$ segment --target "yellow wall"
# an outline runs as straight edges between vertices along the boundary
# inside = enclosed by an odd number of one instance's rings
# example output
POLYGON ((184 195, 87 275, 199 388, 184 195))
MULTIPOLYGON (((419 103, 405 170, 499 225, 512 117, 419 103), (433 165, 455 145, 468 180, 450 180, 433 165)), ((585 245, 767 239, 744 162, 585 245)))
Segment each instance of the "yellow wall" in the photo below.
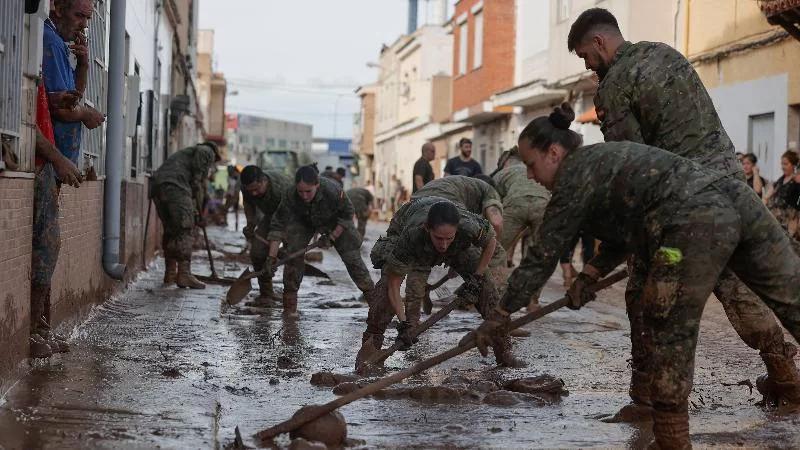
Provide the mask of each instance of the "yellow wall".
POLYGON ((688 56, 692 56, 715 49, 765 33, 781 29, 770 25, 760 10, 757 2, 753 0, 684 0, 689 2, 690 15, 689 20, 689 41, 688 56))

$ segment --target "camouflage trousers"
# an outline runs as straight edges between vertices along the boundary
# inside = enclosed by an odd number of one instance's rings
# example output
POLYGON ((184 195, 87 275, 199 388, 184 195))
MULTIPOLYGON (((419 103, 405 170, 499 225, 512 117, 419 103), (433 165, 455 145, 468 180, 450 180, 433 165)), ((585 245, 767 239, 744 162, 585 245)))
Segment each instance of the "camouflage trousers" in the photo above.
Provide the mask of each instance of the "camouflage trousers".
POLYGON ((50 320, 50 285, 60 251, 59 202, 60 186, 56 179, 55 169, 49 162, 36 169, 34 181, 34 195, 32 241, 31 278, 31 308, 30 313, 31 333, 38 329, 40 325, 39 320, 43 317, 48 324, 50 320))
POLYGON ((538 229, 543 220, 544 212, 548 203, 548 199, 537 197, 526 197, 513 200, 504 205, 503 210, 503 230, 499 238, 499 242, 508 253, 513 253, 514 248, 511 248, 517 235, 526 229, 530 229, 530 236, 535 238, 538 229))
POLYGON ((153 199, 157 213, 164 228, 162 242, 165 258, 180 261, 189 261, 191 257, 193 242, 192 232, 195 225, 196 210, 194 199, 179 187, 168 184, 162 184, 154 188, 153 199))
MULTIPOLYGON (((271 220, 271 216, 264 216, 260 214, 261 217, 255 231, 255 235, 264 239, 263 241, 254 237, 251 241, 250 258, 254 271, 261 271, 265 266, 269 253, 269 245, 265 243, 270 229, 271 220)), ((259 286, 262 291, 267 290, 264 293, 270 292, 272 288, 272 279, 269 274, 258 277, 259 286)))
POLYGON ((368 209, 366 210, 356 210, 355 215, 357 222, 357 230, 361 238, 362 243, 365 235, 367 223, 370 215, 370 210, 368 209))
POLYGON ((634 371, 647 371, 650 377, 650 396, 654 408, 659 411, 682 413, 688 411, 688 396, 692 388, 696 344, 701 316, 706 302, 712 291, 717 293, 732 323, 747 344, 762 351, 783 350, 780 328, 769 313, 770 308, 796 339, 800 337, 800 284, 793 281, 800 279, 800 257, 794 251, 787 235, 765 207, 745 184, 735 181, 725 181, 700 192, 682 204, 664 226, 655 226, 648 240, 660 247, 680 249, 683 255, 678 263, 663 262, 657 255, 645 263, 634 263, 635 282, 629 289, 628 302, 634 348, 634 371), (741 282, 761 298, 742 296, 746 291, 741 282), (742 282, 732 278, 731 270, 742 282))
MULTIPOLYGON (((505 250, 498 244, 487 271, 487 280, 482 293, 479 297, 475 306, 483 318, 487 317, 487 313, 497 305, 502 294, 500 289, 504 290, 508 272, 505 268, 505 250)), ((369 308, 367 323, 367 333, 383 334, 393 318, 395 314, 388 297, 388 274, 382 273, 381 279, 376 286, 375 294, 369 308)), ((431 267, 417 267, 406 277, 405 302, 409 321, 419 320, 419 306, 425 294, 426 285, 431 271, 431 267)), ((449 266, 461 276, 469 276, 475 273, 482 250, 473 247, 469 250, 445 262, 449 266)))
MULTIPOLYGON (((363 293, 371 292, 374 287, 374 283, 361 257, 361 239, 354 227, 348 225, 334 243, 334 247, 339 254, 351 279, 363 293)), ((317 230, 299 222, 287 223, 285 235, 286 250, 289 254, 306 247, 317 230)), ((305 263, 303 258, 296 258, 286 263, 283 273, 284 294, 297 294, 304 275, 305 263)))

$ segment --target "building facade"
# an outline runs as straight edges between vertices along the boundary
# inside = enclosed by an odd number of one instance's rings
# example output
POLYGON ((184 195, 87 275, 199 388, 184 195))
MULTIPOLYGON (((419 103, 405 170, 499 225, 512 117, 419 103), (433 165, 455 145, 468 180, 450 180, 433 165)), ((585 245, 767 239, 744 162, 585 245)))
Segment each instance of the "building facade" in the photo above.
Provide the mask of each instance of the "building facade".
POLYGON ((379 79, 375 88, 376 94, 374 152, 374 183, 376 187, 376 196, 385 200, 384 204, 388 204, 398 180, 410 193, 412 182, 413 163, 420 157, 421 147, 433 134, 435 118, 443 115, 450 107, 450 76, 452 52, 452 37, 445 26, 437 25, 426 25, 409 34, 399 37, 392 45, 381 50, 379 79))
MULTIPOLYGON (((203 129, 195 121, 191 100, 178 100, 193 88, 191 41, 198 2, 191 0, 176 0, 127 2, 127 8, 107 0, 95 0, 93 14, 89 24, 90 62, 85 103, 108 115, 106 124, 93 130, 82 129, 81 155, 77 166, 87 178, 78 189, 62 186, 59 196, 61 247, 51 286, 51 324, 58 328, 73 326, 95 305, 132 279, 157 250, 161 229, 153 210, 146 240, 144 232, 148 208, 147 178, 180 143, 196 143, 203 129), (123 131, 120 142, 108 143, 107 129, 111 123, 123 131), (119 209, 119 217, 107 217, 106 204, 119 209), (122 115, 110 114, 111 102, 122 105, 122 115), (111 35, 119 36, 117 51, 113 53, 111 35), (113 55, 124 55, 117 66, 113 55), (107 167, 118 168, 118 173, 107 173, 107 167), (122 26, 112 31, 111 20, 122 26), (119 223, 118 228, 104 227, 108 223, 119 223), (112 86, 119 96, 111 96, 112 86)), ((42 33, 50 2, 40 0, 35 14, 25 14, 25 2, 0 2, 0 136, 4 152, 15 155, 16 164, 0 164, 0 307, 3 312, 0 322, 0 397, 21 370, 20 362, 28 356, 32 222, 33 216, 36 92, 42 61, 42 33)))
POLYGON ((226 137, 226 129, 225 105, 227 93, 227 83, 223 73, 214 71, 214 30, 205 29, 198 32, 197 71, 198 103, 202 114, 203 126, 206 132, 205 139, 215 142, 219 148, 224 162, 229 160, 226 137))
POLYGON ((310 156, 312 148, 312 125, 237 113, 227 113, 226 118, 226 138, 231 154, 229 158, 233 163, 242 165, 259 164, 259 154, 270 151, 285 151, 294 152, 297 156, 299 165, 310 163, 310 156))
POLYGON ((694 65, 711 95, 721 119, 738 152, 757 154, 762 176, 773 182, 781 176, 780 155, 788 150, 797 150, 800 139, 800 68, 796 63, 800 57, 800 46, 781 26, 768 23, 757 2, 736 2, 710 1, 690 3, 686 20, 688 28, 684 51, 694 65), (703 23, 712 18, 719 27, 709 28, 703 27, 703 23))
POLYGON ((375 179, 375 167, 374 163, 375 143, 376 85, 366 85, 356 89, 355 93, 359 96, 360 102, 360 110, 354 119, 353 138, 351 149, 358 159, 358 170, 361 183, 374 183, 375 179))

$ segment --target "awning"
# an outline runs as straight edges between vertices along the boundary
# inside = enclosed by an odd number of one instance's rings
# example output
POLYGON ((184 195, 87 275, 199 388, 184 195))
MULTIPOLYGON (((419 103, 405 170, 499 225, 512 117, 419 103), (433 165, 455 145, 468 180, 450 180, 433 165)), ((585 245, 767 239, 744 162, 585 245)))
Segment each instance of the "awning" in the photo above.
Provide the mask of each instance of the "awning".
POLYGON ((785 29, 791 36, 800 42, 800 0, 759 0, 759 7, 766 17, 769 23, 773 25, 778 25, 785 29))
POLYGON ((576 118, 576 122, 583 124, 588 123, 592 123, 598 125, 601 123, 598 118, 594 106, 591 109, 585 112, 576 118))

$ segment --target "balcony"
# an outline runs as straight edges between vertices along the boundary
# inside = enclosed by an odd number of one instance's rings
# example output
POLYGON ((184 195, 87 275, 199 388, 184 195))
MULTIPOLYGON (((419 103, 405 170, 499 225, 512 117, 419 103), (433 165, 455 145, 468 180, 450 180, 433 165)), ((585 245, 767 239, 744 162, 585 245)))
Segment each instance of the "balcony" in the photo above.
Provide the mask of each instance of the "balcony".
POLYGON ((791 36, 800 42, 800 0, 759 0, 759 5, 761 10, 764 14, 771 25, 778 25, 784 28, 791 36))

